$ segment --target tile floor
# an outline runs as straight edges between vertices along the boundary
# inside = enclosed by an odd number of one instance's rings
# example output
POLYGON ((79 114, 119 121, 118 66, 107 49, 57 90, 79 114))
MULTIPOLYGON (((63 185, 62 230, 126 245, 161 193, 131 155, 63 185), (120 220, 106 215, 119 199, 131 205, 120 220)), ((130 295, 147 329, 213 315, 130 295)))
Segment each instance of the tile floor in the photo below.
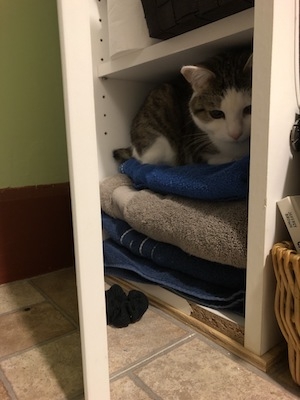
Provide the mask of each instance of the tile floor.
MULTIPOLYGON (((238 359, 190 328, 151 306, 140 321, 123 329, 108 328, 108 333, 112 400, 143 400, 156 399, 171 400, 175 399, 186 400, 258 399, 262 400, 279 399, 300 399, 300 388, 291 381, 286 362, 281 363, 271 374, 266 375, 238 359)), ((66 269, 31 279, 7 284, 0 286, 0 400, 58 400, 65 399, 80 400, 84 399, 83 390, 75 280, 74 269, 66 269)))

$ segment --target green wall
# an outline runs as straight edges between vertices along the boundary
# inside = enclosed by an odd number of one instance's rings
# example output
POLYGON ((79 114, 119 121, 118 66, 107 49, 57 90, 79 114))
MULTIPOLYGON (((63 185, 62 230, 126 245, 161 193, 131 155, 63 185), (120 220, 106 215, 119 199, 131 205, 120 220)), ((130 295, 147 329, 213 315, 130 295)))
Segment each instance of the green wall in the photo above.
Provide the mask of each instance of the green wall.
POLYGON ((0 0, 0 188, 59 183, 68 181, 68 172, 61 70, 56 0, 0 0))

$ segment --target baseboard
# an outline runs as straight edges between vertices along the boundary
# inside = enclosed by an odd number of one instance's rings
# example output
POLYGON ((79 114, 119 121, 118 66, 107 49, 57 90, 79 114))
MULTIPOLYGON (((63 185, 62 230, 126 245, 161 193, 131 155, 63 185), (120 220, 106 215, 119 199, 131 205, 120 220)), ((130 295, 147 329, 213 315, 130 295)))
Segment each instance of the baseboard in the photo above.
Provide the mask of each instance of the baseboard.
POLYGON ((74 265, 74 253, 71 208, 69 182, 59 184, 0 189, 0 284, 30 277, 74 265))

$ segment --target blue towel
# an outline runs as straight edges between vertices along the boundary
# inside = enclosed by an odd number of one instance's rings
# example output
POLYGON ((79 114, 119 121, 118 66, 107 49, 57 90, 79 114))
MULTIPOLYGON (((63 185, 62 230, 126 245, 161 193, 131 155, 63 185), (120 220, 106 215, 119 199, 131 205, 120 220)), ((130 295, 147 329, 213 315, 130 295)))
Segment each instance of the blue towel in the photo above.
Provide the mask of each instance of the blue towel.
POLYGON ((245 289, 246 274, 246 270, 206 260, 187 254, 179 248, 173 245, 156 241, 136 231, 126 222, 122 220, 113 218, 102 211, 102 221, 103 227, 110 237, 113 240, 120 245, 124 246, 134 254, 145 258, 152 261, 159 266, 170 269, 215 285, 223 286, 224 288, 241 289, 245 289))
MULTIPOLYGON (((220 302, 211 300, 207 301, 195 296, 189 295, 179 290, 176 290, 171 287, 165 286, 161 284, 160 286, 174 293, 187 300, 203 306, 218 310, 226 310, 231 311, 242 316, 246 315, 245 314, 245 297, 243 296, 234 300, 233 300, 228 303, 224 302, 220 302)), ((112 267, 105 267, 105 275, 108 276, 115 277, 134 282, 156 285, 156 283, 142 277, 136 273, 132 271, 121 268, 112 267)))
POLYGON ((134 158, 129 159, 120 165, 120 172, 125 174, 131 178, 136 189, 149 189, 155 192, 165 194, 173 194, 196 199, 209 200, 235 200, 247 198, 248 194, 249 168, 249 155, 239 160, 225 164, 219 165, 197 164, 174 167, 163 165, 142 164, 134 158))
POLYGON ((155 265, 152 261, 133 255, 130 251, 125 248, 120 246, 110 239, 106 239, 103 243, 105 275, 116 276, 135 281, 146 283, 153 283, 174 291, 181 294, 199 304, 217 309, 232 309, 243 314, 243 310, 245 297, 245 291, 239 290, 228 289, 202 281, 179 272, 155 265))

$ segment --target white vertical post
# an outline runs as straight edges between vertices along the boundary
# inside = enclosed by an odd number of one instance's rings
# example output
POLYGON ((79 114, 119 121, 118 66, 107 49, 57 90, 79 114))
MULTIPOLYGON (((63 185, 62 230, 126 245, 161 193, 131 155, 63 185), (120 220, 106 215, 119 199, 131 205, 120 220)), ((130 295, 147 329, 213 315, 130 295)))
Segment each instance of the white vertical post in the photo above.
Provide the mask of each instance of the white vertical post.
POLYGON ((85 400, 109 400, 109 382, 107 340, 105 300, 105 293, 102 250, 102 236, 100 220, 99 176, 98 169, 93 80, 89 9, 89 2, 85 0, 57 0, 61 46, 68 150, 74 231, 77 281, 79 302, 80 325, 83 360, 85 395, 85 400))
POLYGON ((275 202, 287 194, 292 194, 299 189, 299 177, 295 177, 297 169, 289 148, 289 136, 297 108, 295 91, 294 48, 295 6, 295 0, 259 0, 255 2, 253 77, 251 153, 249 211, 248 248, 245 338, 245 347, 258 355, 262 355, 277 343, 280 337, 274 314, 274 295, 275 281, 269 253, 275 241, 286 239, 282 235, 281 223, 275 202))

